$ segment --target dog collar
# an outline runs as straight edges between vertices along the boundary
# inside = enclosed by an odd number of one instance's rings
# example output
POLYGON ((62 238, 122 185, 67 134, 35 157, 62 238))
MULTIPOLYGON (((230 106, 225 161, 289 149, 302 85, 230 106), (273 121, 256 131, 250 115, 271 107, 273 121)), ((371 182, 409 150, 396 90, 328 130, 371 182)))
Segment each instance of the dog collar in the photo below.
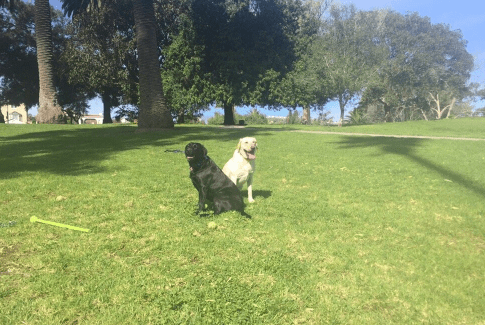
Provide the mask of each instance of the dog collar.
POLYGON ((208 156, 204 156, 203 159, 196 163, 195 165, 193 168, 191 165, 190 168, 189 168, 191 172, 194 171, 194 167, 197 169, 197 170, 201 168, 203 163, 205 163, 203 162, 209 159, 209 157, 208 156))

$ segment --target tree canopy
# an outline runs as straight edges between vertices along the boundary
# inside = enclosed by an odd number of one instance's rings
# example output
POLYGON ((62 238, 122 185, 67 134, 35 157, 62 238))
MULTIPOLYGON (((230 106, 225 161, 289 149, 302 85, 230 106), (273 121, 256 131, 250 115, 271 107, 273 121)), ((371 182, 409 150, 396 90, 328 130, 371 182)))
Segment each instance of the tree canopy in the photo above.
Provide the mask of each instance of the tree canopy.
POLYGON ((20 1, 16 6, 16 11, 0 10, 0 95, 0 106, 6 104, 17 105, 24 104, 27 110, 33 106, 38 105, 39 95, 39 89, 38 72, 36 44, 34 30, 35 26, 34 21, 34 10, 33 6, 20 1))
POLYGON ((111 123, 111 109, 122 104, 138 104, 136 48, 134 32, 134 21, 132 16, 123 14, 132 10, 131 2, 108 3, 94 12, 78 14, 74 17, 69 27, 71 36, 67 43, 66 49, 63 53, 62 59, 67 63, 68 68, 66 72, 69 77, 69 84, 80 85, 81 91, 98 95, 102 99, 104 116, 103 123, 111 123))
POLYGON ((300 1, 254 0, 236 1, 214 0, 215 1, 194 0, 192 4, 191 18, 195 32, 195 44, 203 49, 200 66, 202 75, 209 78, 213 100, 224 108, 225 118, 224 124, 234 124, 233 110, 235 105, 261 103, 269 99, 263 92, 256 92, 262 76, 285 74, 291 70, 295 57, 295 42, 294 35, 299 28, 295 10, 290 10, 290 6, 295 9, 302 5, 300 1))
POLYGON ((376 103, 383 106, 387 122, 404 115, 408 116, 414 111, 418 110, 429 114, 436 102, 432 99, 441 96, 443 101, 446 93, 446 103, 465 97, 468 82, 473 66, 473 57, 466 49, 466 43, 460 30, 451 30, 449 26, 444 24, 431 24, 429 17, 422 17, 417 13, 409 13, 405 15, 386 10, 366 13, 367 17, 379 28, 375 28, 372 40, 376 48, 381 49, 377 77, 372 79, 365 89, 361 105, 376 103))
MULTIPOLYGON (((172 116, 181 122, 213 104, 224 107, 224 124, 234 124, 234 107, 242 105, 262 106, 274 109, 304 107, 309 119, 309 109, 323 110, 325 104, 333 100, 339 101, 342 120, 351 103, 359 111, 349 114, 355 122, 371 115, 389 121, 417 118, 441 118, 450 116, 455 106, 462 112, 467 111, 466 98, 483 96, 483 87, 468 82, 475 63, 461 32, 445 24, 432 24, 429 18, 415 13, 401 14, 391 10, 362 11, 351 5, 329 5, 329 1, 268 0, 145 0, 138 2, 127 0, 87 1, 62 0, 65 13, 74 15, 71 22, 52 10, 53 54, 57 96, 56 100, 66 112, 85 112, 88 98, 98 95, 104 100, 106 122, 110 121, 111 107, 128 104, 140 107, 139 124, 144 127, 172 127, 172 116)), ((38 64, 33 6, 18 1, 14 11, 1 10, 0 20, 0 102, 32 106, 38 103, 39 82, 32 75, 38 64)), ((9 7, 14 1, 2 0, 0 5, 9 7)))

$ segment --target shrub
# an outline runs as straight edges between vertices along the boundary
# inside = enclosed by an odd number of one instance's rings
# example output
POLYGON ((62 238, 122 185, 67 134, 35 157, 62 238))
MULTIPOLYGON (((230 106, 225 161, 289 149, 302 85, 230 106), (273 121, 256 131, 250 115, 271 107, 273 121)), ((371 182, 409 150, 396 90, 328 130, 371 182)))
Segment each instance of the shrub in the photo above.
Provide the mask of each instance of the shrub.
POLYGON ((266 116, 266 115, 260 113, 257 109, 253 109, 250 114, 242 116, 242 120, 243 118, 245 122, 247 124, 257 125, 258 123, 259 125, 264 124, 268 124, 268 120, 266 116))

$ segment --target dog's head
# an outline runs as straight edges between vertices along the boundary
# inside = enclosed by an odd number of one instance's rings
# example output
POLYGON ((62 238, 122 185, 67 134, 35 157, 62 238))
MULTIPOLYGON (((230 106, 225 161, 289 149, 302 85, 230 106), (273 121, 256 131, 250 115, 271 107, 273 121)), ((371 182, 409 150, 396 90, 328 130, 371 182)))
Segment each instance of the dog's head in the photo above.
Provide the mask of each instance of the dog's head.
POLYGON ((240 139, 237 147, 237 151, 246 159, 251 160, 256 159, 256 157, 257 143, 256 138, 252 137, 246 137, 240 139))
POLYGON ((191 142, 186 145, 185 150, 185 156, 189 163, 193 162, 197 162, 202 160, 205 159, 205 158, 207 154, 207 150, 203 145, 199 143, 195 143, 191 142))

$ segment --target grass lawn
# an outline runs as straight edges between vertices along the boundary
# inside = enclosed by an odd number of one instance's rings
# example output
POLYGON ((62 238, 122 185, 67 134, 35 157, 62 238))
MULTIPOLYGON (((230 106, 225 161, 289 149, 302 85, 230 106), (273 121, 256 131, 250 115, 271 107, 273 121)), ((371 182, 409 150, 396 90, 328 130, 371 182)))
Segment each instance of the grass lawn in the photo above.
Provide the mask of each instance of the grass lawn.
POLYGON ((465 118, 457 120, 452 119, 421 121, 414 121, 395 123, 391 123, 364 125, 344 125, 343 127, 331 126, 321 127, 323 126, 307 126, 303 127, 300 125, 272 125, 263 127, 303 130, 308 130, 328 132, 351 133, 360 133, 388 135, 426 136, 439 137, 479 138, 485 139, 485 120, 482 118, 465 118))
MULTIPOLYGON (((172 131, 138 133, 135 126, 0 125, 0 324, 417 324, 485 324, 485 141, 373 137, 360 135, 294 133, 291 128, 233 128, 178 126, 172 131), (234 212, 202 217, 196 215, 197 192, 192 185, 185 156, 172 150, 182 150, 189 141, 202 142, 220 168, 230 158, 239 138, 245 136, 256 136, 259 147, 254 187, 255 202, 245 209, 253 218, 247 219, 234 212), (28 221, 34 215, 42 219, 90 229, 88 233, 28 221)), ((329 130, 341 132, 485 138, 485 118, 333 128, 329 130)), ((327 132, 328 128, 299 128, 327 132)))

